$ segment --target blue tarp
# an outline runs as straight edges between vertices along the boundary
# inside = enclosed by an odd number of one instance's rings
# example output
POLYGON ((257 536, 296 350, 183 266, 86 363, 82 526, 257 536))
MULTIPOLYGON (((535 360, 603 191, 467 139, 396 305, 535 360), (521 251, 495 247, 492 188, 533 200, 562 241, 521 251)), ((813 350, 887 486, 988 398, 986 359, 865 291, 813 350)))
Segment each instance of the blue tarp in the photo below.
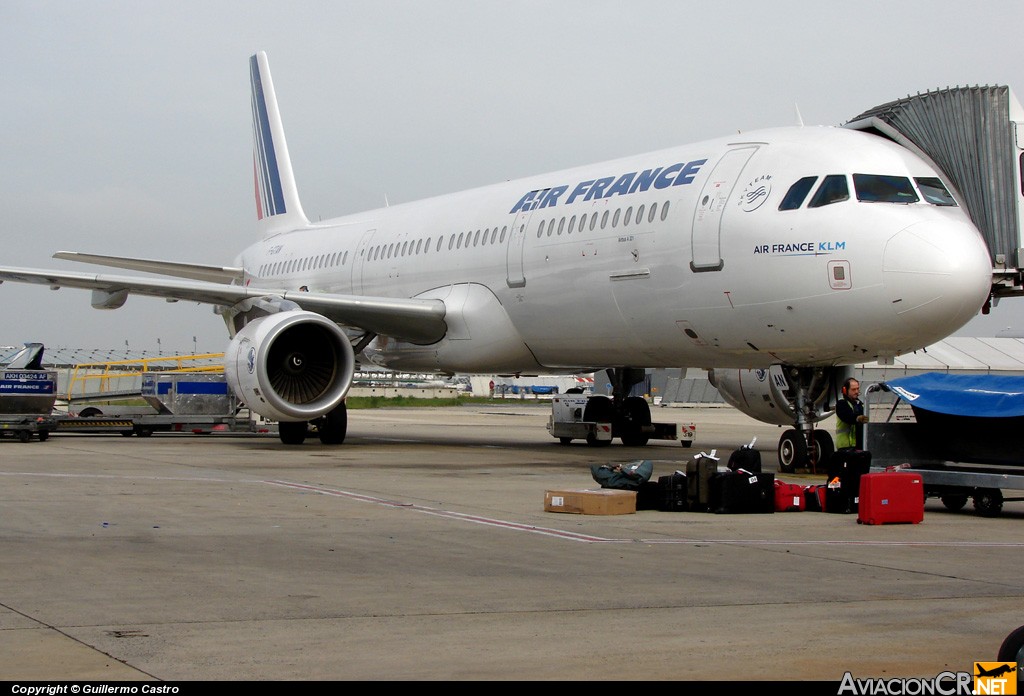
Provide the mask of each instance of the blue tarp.
POLYGON ((895 393, 914 408, 948 415, 1003 418, 1024 416, 1024 376, 1004 375, 970 375, 935 373, 926 373, 887 381, 886 385, 895 393))

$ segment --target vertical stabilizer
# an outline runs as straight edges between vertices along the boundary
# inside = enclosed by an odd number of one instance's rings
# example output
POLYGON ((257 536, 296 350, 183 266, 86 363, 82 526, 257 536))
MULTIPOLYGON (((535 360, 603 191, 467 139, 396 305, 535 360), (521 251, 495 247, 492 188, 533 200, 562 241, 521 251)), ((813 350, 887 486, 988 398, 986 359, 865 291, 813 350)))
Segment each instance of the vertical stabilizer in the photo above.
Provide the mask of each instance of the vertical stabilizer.
POLYGON ((253 165, 258 227, 262 238, 274 233, 292 230, 309 224, 300 203, 266 54, 260 51, 250 58, 250 77, 251 81, 254 155, 253 165))

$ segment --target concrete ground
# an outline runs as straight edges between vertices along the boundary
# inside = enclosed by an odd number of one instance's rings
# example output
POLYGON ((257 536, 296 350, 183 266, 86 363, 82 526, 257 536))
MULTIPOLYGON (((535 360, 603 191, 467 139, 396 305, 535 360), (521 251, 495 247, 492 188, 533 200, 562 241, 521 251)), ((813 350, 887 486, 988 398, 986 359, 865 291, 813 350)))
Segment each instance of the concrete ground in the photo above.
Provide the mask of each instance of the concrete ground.
MULTIPOLYGON (((747 516, 645 511, 615 517, 544 512, 544 492, 556 488, 594 488, 590 464, 652 459, 657 477, 681 468, 701 449, 726 455, 755 436, 767 470, 774 470, 778 431, 727 408, 655 409, 655 419, 696 423, 698 437, 692 450, 664 441, 644 448, 561 446, 546 431, 547 408, 518 404, 506 406, 351 411, 348 441, 341 447, 283 446, 274 437, 239 435, 133 437, 55 434, 47 442, 0 440, 0 681, 227 680, 840 680, 846 671, 856 678, 933 677, 944 671, 972 671, 974 661, 992 661, 1004 636, 1024 622, 1024 503, 1011 502, 997 519, 947 511, 932 499, 921 525, 859 526, 855 516, 805 512, 747 516)), ((780 476, 801 483, 824 483, 823 474, 780 476)))

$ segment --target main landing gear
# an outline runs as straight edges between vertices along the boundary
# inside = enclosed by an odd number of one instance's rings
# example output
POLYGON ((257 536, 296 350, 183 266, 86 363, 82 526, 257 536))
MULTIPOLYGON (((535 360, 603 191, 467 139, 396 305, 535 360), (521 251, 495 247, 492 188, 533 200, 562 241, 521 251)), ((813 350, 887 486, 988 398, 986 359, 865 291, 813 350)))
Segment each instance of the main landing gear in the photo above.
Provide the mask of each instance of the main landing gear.
POLYGON ((310 433, 312 427, 323 445, 342 445, 347 433, 347 409, 344 402, 327 414, 311 421, 279 422, 279 437, 282 443, 288 445, 301 445, 310 433))
MULTIPOLYGON (((612 397, 602 396, 594 396, 588 399, 583 416, 583 422, 612 422, 612 438, 619 438, 625 446, 643 446, 648 443, 652 426, 652 418, 649 404, 643 397, 629 396, 630 389, 645 378, 645 370, 636 368, 616 368, 607 370, 612 388, 612 397)), ((588 437, 587 443, 594 446, 609 445, 610 441, 588 437)))

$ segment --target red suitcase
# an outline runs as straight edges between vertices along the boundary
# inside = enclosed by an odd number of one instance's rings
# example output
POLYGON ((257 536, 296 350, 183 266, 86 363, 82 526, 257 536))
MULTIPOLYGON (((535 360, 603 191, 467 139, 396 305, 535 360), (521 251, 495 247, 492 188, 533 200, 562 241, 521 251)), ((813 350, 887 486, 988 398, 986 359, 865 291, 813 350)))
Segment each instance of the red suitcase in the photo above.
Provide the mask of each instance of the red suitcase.
POLYGON ((804 495, 804 487, 798 484, 786 483, 775 479, 774 485, 775 491, 775 512, 800 511, 806 510, 806 501, 804 495))
POLYGON ((922 479, 920 475, 909 472, 883 472, 861 475, 858 510, 858 523, 867 524, 917 524, 923 520, 925 499, 922 479))

